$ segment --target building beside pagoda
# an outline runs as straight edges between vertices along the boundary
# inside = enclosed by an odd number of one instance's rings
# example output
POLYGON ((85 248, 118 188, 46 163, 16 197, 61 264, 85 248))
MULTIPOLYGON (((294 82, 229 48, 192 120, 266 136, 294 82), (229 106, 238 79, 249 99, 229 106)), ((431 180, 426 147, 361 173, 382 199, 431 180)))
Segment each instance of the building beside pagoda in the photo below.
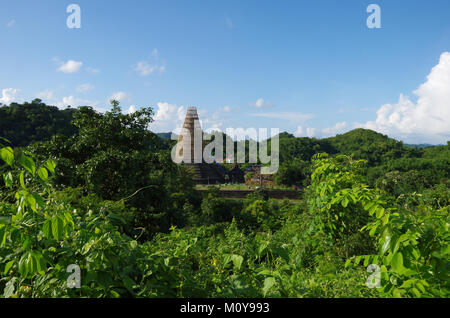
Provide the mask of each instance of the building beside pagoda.
POLYGON ((228 172, 229 180, 232 183, 245 183, 245 174, 243 170, 241 169, 240 168, 238 164, 234 164, 234 165, 230 171, 228 172))

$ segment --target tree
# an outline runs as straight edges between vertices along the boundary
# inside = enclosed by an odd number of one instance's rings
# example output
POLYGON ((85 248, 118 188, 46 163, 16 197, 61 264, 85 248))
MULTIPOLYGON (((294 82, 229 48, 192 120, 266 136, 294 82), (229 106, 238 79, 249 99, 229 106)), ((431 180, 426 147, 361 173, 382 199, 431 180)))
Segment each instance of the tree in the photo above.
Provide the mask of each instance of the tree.
POLYGON ((0 107, 0 136, 6 138, 11 141, 11 145, 17 147, 26 146, 33 142, 40 141, 49 140, 53 135, 60 134, 67 137, 77 133, 77 127, 70 123, 76 110, 72 109, 59 110, 57 107, 44 104, 40 99, 34 99, 31 103, 25 102, 24 104, 12 103, 8 106, 4 106, 0 107))
POLYGON ((294 185, 303 185, 307 179, 309 167, 309 164, 301 159, 296 158, 291 161, 282 163, 277 173, 275 178, 275 182, 280 185, 285 185, 289 186, 294 185))
POLYGON ((190 202, 196 198, 192 182, 185 174, 183 168, 172 162, 169 152, 164 149, 161 139, 148 130, 148 126, 153 120, 153 110, 149 108, 143 108, 131 114, 122 114, 118 101, 111 101, 112 109, 104 114, 98 113, 90 107, 80 107, 74 116, 73 124, 78 128, 78 134, 68 138, 57 136, 46 142, 42 142, 29 147, 31 151, 42 158, 51 155, 58 163, 58 176, 55 183, 61 187, 81 187, 96 194, 103 200, 125 200, 128 206, 137 209, 134 220, 135 226, 145 228, 147 236, 159 231, 166 231, 172 224, 179 225, 182 220, 179 216, 182 212, 182 206, 177 198, 178 211, 174 209, 173 193, 184 193, 185 202, 190 202))

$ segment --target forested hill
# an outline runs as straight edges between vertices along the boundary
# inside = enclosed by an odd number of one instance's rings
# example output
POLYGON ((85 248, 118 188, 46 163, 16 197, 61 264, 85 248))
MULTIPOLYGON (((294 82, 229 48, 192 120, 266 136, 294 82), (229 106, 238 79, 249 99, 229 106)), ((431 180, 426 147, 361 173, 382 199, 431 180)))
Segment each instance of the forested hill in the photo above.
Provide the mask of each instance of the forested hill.
POLYGON ((156 135, 162 139, 171 140, 172 134, 171 132, 166 132, 168 133, 156 133, 156 135))
POLYGON ((418 149, 422 149, 434 146, 436 145, 428 144, 405 144, 406 146, 418 149))
POLYGON ((0 136, 9 140, 13 146, 25 146, 36 141, 42 141, 50 139, 53 135, 60 134, 67 136, 71 136, 77 132, 77 128, 71 124, 72 118, 77 109, 68 108, 61 110, 54 106, 49 106, 45 104, 39 99, 35 99, 30 103, 26 102, 23 104, 11 103, 10 106, 4 106, 0 107, 0 136))
POLYGON ((344 134, 329 138, 324 140, 324 142, 329 142, 331 146, 335 148, 339 153, 353 154, 356 158, 367 159, 370 165, 381 164, 390 160, 401 157, 410 157, 419 156, 419 152, 407 147, 401 142, 384 135, 371 130, 363 129, 359 128, 348 132, 344 134))
MULTIPOLYGON (((433 148, 438 146, 426 145, 406 145, 385 135, 366 129, 357 129, 329 138, 319 139, 304 137, 296 137, 291 134, 284 132, 280 134, 281 162, 298 158, 309 161, 314 154, 319 152, 351 154, 357 158, 366 159, 371 164, 376 164, 399 157, 414 157, 421 156, 424 148, 433 148)), ((34 142, 49 140, 53 135, 60 134, 68 137, 77 133, 77 127, 72 124, 73 114, 79 109, 69 108, 62 110, 55 106, 47 105, 39 99, 35 99, 30 103, 26 102, 22 104, 13 103, 9 106, 0 106, 0 135, 10 141, 13 146, 26 146, 34 142)), ((157 133, 156 135, 162 139, 171 139, 171 133, 157 133)))
POLYGON ((325 152, 331 154, 341 153, 353 155, 355 158, 368 160, 370 165, 382 163, 381 162, 402 156, 419 156, 421 151, 403 145, 403 143, 384 135, 371 130, 363 129, 356 129, 343 134, 333 137, 321 139, 302 137, 297 138, 290 134, 286 133, 280 134, 280 156, 281 162, 293 160, 295 158, 299 158, 303 160, 309 161, 314 154, 320 152, 325 152))

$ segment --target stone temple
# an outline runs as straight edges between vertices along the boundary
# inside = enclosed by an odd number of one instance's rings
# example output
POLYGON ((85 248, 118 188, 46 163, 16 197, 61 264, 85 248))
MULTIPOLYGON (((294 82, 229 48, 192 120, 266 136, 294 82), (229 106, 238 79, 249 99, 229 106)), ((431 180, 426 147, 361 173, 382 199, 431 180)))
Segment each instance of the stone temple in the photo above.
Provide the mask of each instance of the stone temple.
POLYGON ((214 162, 209 164, 204 161, 203 154, 204 147, 203 134, 196 107, 188 107, 187 112, 181 132, 179 136, 176 151, 177 162, 181 162, 192 175, 194 181, 198 184, 219 184, 225 182, 223 171, 220 169, 224 169, 220 165, 214 162))

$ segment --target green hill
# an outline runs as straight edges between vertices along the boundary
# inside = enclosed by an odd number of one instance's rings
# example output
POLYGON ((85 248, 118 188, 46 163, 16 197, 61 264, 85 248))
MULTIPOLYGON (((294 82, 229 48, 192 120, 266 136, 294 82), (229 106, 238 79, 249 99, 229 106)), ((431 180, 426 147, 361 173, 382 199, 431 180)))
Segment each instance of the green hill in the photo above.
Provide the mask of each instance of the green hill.
POLYGON ((29 103, 25 102, 24 104, 11 103, 11 106, 4 106, 0 107, 0 136, 6 138, 11 142, 13 146, 25 146, 33 142, 46 140, 50 139, 53 135, 60 134, 67 136, 71 136, 77 132, 77 128, 71 124, 72 117, 76 110, 69 108, 62 111, 55 106, 49 106, 41 102, 41 99, 36 99, 29 103))
POLYGON ((326 142, 339 153, 347 154, 351 154, 358 159, 365 159, 369 161, 369 165, 381 164, 390 160, 404 156, 409 157, 417 156, 420 154, 416 150, 409 147, 405 147, 403 143, 387 136, 371 130, 359 128, 334 137, 323 139, 323 142, 326 142))

